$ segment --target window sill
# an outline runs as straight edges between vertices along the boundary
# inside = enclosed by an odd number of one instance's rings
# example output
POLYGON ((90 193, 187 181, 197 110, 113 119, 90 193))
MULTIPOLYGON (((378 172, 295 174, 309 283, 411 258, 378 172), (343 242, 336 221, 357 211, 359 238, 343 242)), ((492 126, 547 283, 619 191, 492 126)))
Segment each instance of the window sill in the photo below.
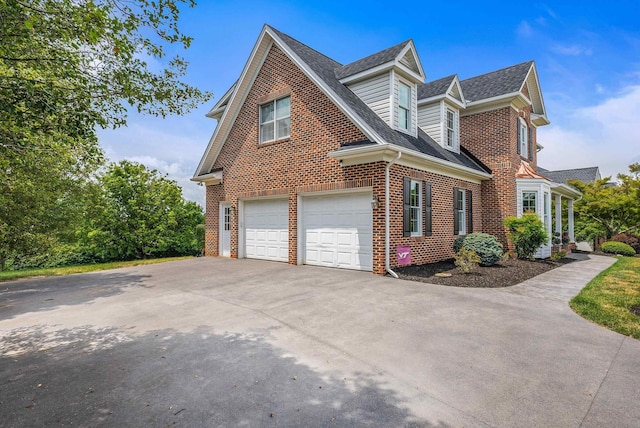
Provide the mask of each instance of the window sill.
POLYGON ((283 138, 276 140, 268 141, 263 143, 259 143, 257 144, 258 148, 266 147, 271 146, 273 145, 287 142, 291 140, 291 136, 283 138))

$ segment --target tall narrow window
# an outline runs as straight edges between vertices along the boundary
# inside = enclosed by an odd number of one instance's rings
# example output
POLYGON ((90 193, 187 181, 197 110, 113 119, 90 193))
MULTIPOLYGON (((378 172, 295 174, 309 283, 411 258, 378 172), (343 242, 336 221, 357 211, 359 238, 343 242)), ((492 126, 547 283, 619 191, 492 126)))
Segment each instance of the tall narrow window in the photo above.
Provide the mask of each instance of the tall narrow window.
POLYGON ((280 139, 285 138, 290 136, 290 96, 272 101, 260 106, 260 142, 263 143, 280 139))
POLYGON ((522 208, 523 206, 522 213, 537 213, 537 192, 522 192, 522 208))
POLYGON ((519 154, 524 157, 529 157, 528 127, 526 122, 521 118, 519 118, 519 145, 518 150, 519 148, 519 154))
POLYGON ((454 188, 454 235, 465 235, 467 232, 467 217, 466 213, 467 209, 467 195, 465 189, 454 188))
POLYGON ((446 113, 446 126, 447 130, 446 143, 448 147, 453 148, 455 147, 456 136, 455 125, 455 113, 447 108, 446 113))
POLYGON ((403 236, 418 236, 422 234, 422 186, 420 181, 415 181, 405 176, 403 183, 403 236))
POLYGON ((550 230, 550 197, 549 193, 545 192, 543 194, 543 204, 544 202, 543 211, 543 219, 544 227, 548 230, 550 230))
POLYGON ((409 130, 411 126, 411 120, 410 115, 411 107, 411 90, 409 86, 399 82, 398 85, 398 107, 397 111, 398 115, 398 128, 405 130, 409 130))

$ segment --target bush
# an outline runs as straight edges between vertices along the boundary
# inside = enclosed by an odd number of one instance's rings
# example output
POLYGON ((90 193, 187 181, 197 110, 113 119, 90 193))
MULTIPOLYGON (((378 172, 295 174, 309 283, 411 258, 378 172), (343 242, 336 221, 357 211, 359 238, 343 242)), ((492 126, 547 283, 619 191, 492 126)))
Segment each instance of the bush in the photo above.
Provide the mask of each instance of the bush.
POLYGON ((542 222, 535 213, 528 213, 521 216, 523 217, 509 217, 505 219, 503 223, 509 232, 508 237, 514 246, 518 257, 522 259, 531 259, 539 247, 545 244, 550 240, 542 222))
POLYGON ((455 264, 463 273, 467 274, 477 267, 481 260, 477 253, 470 249, 462 247, 456 254, 455 257, 455 264))
POLYGON ((34 255, 18 255, 9 259, 7 264, 9 269, 16 270, 62 267, 67 266, 89 264, 103 261, 89 250, 76 245, 62 244, 58 244, 44 250, 34 255))
POLYGON ((550 257, 552 261, 556 261, 566 257, 567 253, 564 251, 560 251, 553 253, 550 257))
POLYGON ((484 233, 472 233, 470 234, 458 237, 454 242, 454 252, 457 253, 463 248, 474 251, 480 258, 482 266, 489 266, 493 265, 502 259, 503 253, 503 247, 496 237, 492 235, 484 233))
POLYGON ((629 257, 635 256, 636 252, 631 246, 622 242, 608 241, 601 244, 600 250, 606 253, 619 254, 625 256, 631 256, 629 257))
POLYGON ((623 233, 615 235, 611 238, 611 241, 621 242, 626 244, 632 247, 636 253, 636 254, 640 254, 640 237, 630 233, 623 233))

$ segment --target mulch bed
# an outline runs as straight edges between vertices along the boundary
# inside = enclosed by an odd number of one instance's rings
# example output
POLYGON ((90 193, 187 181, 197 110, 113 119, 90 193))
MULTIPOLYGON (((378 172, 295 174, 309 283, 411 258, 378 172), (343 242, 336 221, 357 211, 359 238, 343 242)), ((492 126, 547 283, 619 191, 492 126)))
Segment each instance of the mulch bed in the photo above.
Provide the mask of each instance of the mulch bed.
POLYGON ((546 260, 532 260, 506 259, 493 266, 487 267, 478 267, 468 274, 462 273, 454 264, 453 259, 430 264, 410 266, 394 269, 401 279, 451 286, 464 287, 491 288, 508 287, 519 283, 560 266, 573 262, 573 259, 564 258, 556 261, 546 260), (450 278, 434 276, 439 273, 451 274, 450 278))

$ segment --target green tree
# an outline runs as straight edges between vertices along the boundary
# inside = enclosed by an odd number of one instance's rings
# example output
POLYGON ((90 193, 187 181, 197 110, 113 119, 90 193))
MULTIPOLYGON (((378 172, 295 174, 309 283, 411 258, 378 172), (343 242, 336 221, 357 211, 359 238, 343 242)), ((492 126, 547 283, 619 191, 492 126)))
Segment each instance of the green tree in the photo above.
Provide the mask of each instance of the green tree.
POLYGON ((183 4, 194 6, 194 0, 0 0, 0 265, 12 254, 38 251, 55 239, 59 229, 75 217, 74 208, 79 206, 78 191, 104 159, 95 133, 97 129, 126 125, 128 109, 159 116, 185 113, 211 96, 183 82, 187 64, 180 56, 167 59, 164 51, 173 43, 188 49, 192 39, 178 29, 179 8, 183 4), (149 60, 162 64, 158 70, 148 65, 149 60))
POLYGON ((629 166, 630 174, 618 174, 619 183, 615 185, 610 185, 610 177, 604 178, 591 183, 583 183, 579 181, 573 181, 569 183, 582 192, 584 196, 575 204, 576 222, 578 234, 588 238, 599 236, 605 236, 609 238, 614 235, 625 232, 636 234, 640 234, 640 163, 636 163, 629 166))
POLYGON ((196 229, 204 220, 202 208, 195 203, 183 199, 181 189, 175 182, 161 175, 155 170, 149 170, 144 165, 127 161, 110 164, 103 176, 98 179, 100 189, 88 206, 86 221, 81 240, 90 250, 104 260, 124 260, 159 256, 182 255, 196 255, 200 252, 196 229))

